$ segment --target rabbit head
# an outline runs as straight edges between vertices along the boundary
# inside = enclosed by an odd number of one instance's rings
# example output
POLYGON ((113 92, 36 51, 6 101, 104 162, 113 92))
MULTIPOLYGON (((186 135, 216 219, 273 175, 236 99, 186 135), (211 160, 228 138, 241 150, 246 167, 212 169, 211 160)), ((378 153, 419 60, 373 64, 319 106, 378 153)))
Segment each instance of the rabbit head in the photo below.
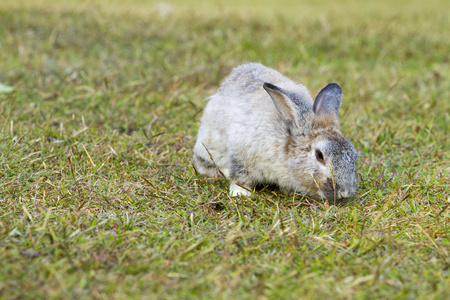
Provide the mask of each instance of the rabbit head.
POLYGON ((312 196, 333 200, 352 197, 356 192, 355 164, 358 156, 354 146, 340 133, 338 115, 341 104, 342 90, 336 83, 332 83, 323 88, 317 96, 312 107, 300 95, 290 92, 272 84, 266 82, 263 86, 273 101, 285 125, 288 137, 285 147, 285 153, 289 170, 294 181, 302 184, 298 186, 291 186, 287 188, 307 193, 312 196))

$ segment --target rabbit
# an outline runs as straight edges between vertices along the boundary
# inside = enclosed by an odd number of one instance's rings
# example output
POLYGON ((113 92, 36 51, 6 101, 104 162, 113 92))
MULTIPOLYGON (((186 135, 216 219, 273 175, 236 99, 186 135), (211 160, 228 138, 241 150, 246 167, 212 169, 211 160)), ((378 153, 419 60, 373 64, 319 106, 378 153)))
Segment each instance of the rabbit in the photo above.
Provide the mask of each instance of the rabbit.
POLYGON ((338 84, 331 83, 321 90, 314 101, 305 86, 297 84, 277 71, 258 63, 247 63, 234 68, 229 76, 224 80, 216 93, 210 97, 203 114, 194 149, 193 162, 196 169, 200 174, 210 177, 224 176, 230 181, 230 196, 251 196, 253 188, 258 184, 275 184, 283 191, 300 193, 317 199, 336 200, 354 197, 357 188, 355 172, 355 166, 358 156, 354 146, 339 131, 338 113, 341 105, 342 91, 338 84))

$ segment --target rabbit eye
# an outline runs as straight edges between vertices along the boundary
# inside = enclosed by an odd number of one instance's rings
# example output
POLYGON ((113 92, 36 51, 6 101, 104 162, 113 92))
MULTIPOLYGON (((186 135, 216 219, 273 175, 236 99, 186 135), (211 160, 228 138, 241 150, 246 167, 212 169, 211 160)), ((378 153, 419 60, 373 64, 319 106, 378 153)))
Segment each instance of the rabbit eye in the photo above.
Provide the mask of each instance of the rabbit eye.
POLYGON ((322 152, 320 150, 316 149, 315 154, 317 160, 324 165, 325 165, 324 157, 322 152))

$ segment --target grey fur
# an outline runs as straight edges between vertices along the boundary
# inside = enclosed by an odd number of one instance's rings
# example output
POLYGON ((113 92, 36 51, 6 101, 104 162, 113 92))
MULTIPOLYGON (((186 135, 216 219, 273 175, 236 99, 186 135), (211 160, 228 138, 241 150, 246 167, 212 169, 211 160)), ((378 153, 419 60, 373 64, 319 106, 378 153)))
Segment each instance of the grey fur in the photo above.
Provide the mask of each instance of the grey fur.
POLYGON ((341 101, 341 90, 337 84, 332 84, 323 89, 314 102, 305 86, 296 83, 274 70, 257 63, 250 63, 236 67, 224 81, 218 91, 210 97, 202 117, 197 139, 194 149, 194 164, 200 173, 210 177, 218 175, 218 168, 230 181, 230 195, 251 195, 250 190, 257 184, 275 184, 284 190, 304 193, 313 197, 324 198, 329 200, 352 197, 356 191, 355 165, 357 158, 356 150, 350 142, 340 134, 337 115, 341 101), (317 160, 315 154, 317 148, 324 154, 324 164, 317 160))

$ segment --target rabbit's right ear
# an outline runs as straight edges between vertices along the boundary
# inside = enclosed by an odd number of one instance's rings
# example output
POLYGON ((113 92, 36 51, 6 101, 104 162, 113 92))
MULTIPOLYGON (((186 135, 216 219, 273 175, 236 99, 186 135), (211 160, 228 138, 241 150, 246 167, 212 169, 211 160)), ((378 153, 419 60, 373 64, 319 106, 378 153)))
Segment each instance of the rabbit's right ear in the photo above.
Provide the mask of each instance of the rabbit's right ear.
POLYGON ((339 85, 335 83, 331 83, 321 90, 314 101, 313 110, 316 115, 325 114, 325 115, 334 114, 338 119, 338 115, 341 104, 342 96, 342 91, 339 85))
POLYGON ((303 98, 298 94, 287 91, 267 82, 263 84, 263 88, 267 91, 274 103, 277 109, 280 113, 284 119, 287 124, 295 131, 294 134, 298 133, 303 133, 310 127, 307 124, 313 114, 313 112, 311 108, 303 98))

